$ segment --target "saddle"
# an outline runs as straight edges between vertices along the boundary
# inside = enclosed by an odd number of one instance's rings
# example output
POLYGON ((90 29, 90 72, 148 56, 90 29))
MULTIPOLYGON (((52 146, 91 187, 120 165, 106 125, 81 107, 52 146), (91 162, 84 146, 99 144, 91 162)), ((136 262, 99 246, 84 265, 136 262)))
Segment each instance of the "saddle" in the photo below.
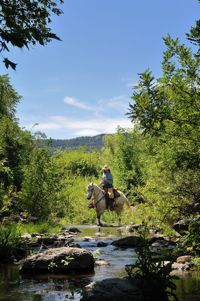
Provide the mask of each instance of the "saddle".
MULTIPOLYGON (((120 189, 116 188, 113 187, 114 199, 118 198, 119 196, 120 198, 120 195, 118 191, 120 189)), ((106 195, 108 195, 108 187, 107 189, 106 187, 102 189, 105 191, 106 195)))
POLYGON ((112 200, 109 196, 108 192, 108 188, 104 187, 103 190, 105 191, 106 205, 106 209, 108 209, 112 211, 114 210, 114 207, 117 207, 116 200, 116 198, 120 196, 119 191, 118 193, 118 188, 115 188, 113 187, 114 198, 112 200))

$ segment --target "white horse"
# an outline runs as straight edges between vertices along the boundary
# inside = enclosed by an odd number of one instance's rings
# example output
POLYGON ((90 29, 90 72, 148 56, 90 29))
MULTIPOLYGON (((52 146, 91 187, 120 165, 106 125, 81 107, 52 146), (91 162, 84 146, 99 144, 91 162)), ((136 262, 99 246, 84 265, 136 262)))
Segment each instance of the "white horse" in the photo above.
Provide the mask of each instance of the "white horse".
MULTIPOLYGON (((105 193, 103 189, 102 189, 94 183, 90 183, 87 188, 88 193, 87 195, 87 199, 90 200, 93 195, 93 201, 92 203, 97 213, 97 224, 98 226, 102 226, 102 224, 100 220, 101 215, 103 214, 106 209, 106 202, 105 193)), ((126 197, 124 196, 122 192, 118 190, 119 195, 120 196, 115 199, 115 203, 114 210, 118 216, 119 224, 120 226, 121 221, 120 216, 123 209, 123 205, 125 204, 130 208, 131 208, 126 197)))

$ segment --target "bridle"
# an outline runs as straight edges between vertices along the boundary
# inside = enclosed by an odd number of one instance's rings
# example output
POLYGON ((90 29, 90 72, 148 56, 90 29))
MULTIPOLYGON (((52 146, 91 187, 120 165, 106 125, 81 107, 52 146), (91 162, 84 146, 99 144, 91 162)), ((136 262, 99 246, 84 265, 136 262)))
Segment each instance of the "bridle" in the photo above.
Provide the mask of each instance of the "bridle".
POLYGON ((92 191, 93 195, 92 201, 94 201, 94 199, 96 199, 99 195, 101 191, 103 193, 103 196, 95 203, 95 207, 105 196, 105 194, 104 190, 101 189, 101 190, 100 189, 98 193, 95 197, 95 191, 93 185, 92 183, 92 189, 89 190, 92 191))

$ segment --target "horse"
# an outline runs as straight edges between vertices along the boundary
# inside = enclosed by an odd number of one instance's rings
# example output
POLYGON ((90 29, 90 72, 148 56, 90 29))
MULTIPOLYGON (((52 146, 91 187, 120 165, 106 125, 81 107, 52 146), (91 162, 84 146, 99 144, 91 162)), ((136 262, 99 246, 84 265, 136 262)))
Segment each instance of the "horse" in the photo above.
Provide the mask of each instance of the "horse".
MULTIPOLYGON (((88 194, 87 193, 87 198, 89 201, 93 195, 93 198, 92 207, 88 207, 91 208, 95 208, 97 215, 97 226, 102 226, 102 224, 100 220, 101 215, 103 214, 106 209, 106 202, 105 191, 98 186, 94 183, 90 183, 87 188, 88 194)), ((115 199, 115 203, 114 210, 118 217, 119 224, 120 226, 121 222, 120 216, 123 209, 123 205, 126 204, 130 209, 131 207, 126 197, 121 191, 117 190, 118 194, 119 192, 119 197, 118 197, 115 199)))

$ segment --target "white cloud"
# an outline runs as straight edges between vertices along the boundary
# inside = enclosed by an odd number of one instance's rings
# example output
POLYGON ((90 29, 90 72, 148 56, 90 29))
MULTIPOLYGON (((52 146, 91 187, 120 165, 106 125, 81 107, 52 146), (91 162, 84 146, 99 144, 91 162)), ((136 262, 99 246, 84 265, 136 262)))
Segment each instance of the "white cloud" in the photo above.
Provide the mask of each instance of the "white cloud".
POLYGON ((108 105, 110 108, 114 108, 120 110, 120 111, 123 110, 127 110, 128 106, 128 100, 126 95, 120 95, 122 96, 118 96, 113 98, 108 101, 108 105))
POLYGON ((125 95, 121 95, 108 99, 104 100, 100 100, 98 103, 100 107, 99 106, 99 111, 105 111, 105 107, 107 111, 110 110, 110 112, 117 111, 121 113, 123 112, 127 112, 129 103, 130 101, 129 97, 128 97, 125 95))
POLYGON ((73 106, 86 110, 95 110, 91 105, 91 107, 87 105, 82 102, 78 101, 76 98, 70 97, 65 97, 64 100, 64 102, 73 106))
POLYGON ((75 136, 91 136, 106 133, 110 134, 115 133, 118 126, 125 128, 133 128, 133 125, 128 118, 105 118, 91 119, 83 121, 77 120, 71 118, 67 118, 62 116, 52 116, 46 123, 42 123, 35 127, 35 130, 39 130, 46 131, 44 130, 53 131, 57 130, 59 134, 60 131, 65 131, 69 132, 75 136))
POLYGON ((96 130, 88 129, 85 129, 75 132, 75 134, 77 137, 84 136, 95 136, 101 134, 102 134, 102 133, 96 130))
POLYGON ((130 83, 125 85, 127 86, 125 87, 132 87, 138 85, 138 83, 130 83))

